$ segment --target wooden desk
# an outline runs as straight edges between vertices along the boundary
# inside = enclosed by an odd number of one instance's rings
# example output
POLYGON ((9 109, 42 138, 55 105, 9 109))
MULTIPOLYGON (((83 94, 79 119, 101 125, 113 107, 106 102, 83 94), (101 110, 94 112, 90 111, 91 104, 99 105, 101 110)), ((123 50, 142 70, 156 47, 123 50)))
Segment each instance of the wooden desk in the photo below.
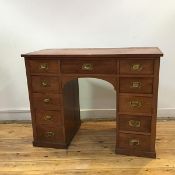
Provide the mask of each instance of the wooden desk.
POLYGON ((157 48, 127 48, 119 49, 115 48, 109 49, 54 49, 38 51, 22 55, 25 59, 27 77, 30 103, 32 117, 33 133, 34 140, 32 145, 36 146, 60 148, 67 148, 79 128, 81 123, 80 119, 79 96, 78 77, 92 77, 102 79, 111 83, 117 91, 116 122, 117 122, 116 135, 116 153, 130 155, 149 157, 156 157, 155 148, 156 129, 157 107, 158 86, 160 57, 163 56, 162 52, 157 48))

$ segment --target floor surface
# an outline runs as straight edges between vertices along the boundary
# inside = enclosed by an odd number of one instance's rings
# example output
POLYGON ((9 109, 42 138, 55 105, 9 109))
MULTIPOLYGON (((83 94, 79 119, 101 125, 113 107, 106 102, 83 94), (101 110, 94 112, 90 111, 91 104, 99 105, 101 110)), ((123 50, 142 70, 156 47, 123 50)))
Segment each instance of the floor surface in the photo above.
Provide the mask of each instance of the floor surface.
POLYGON ((32 147, 32 129, 31 124, 0 124, 0 175, 52 175, 52 174, 59 175, 111 175, 151 175, 175 175, 175 121, 158 121, 157 130, 157 138, 156 143, 157 159, 134 157, 129 156, 117 155, 114 153, 115 149, 115 122, 111 121, 100 121, 96 122, 84 122, 69 148, 70 149, 65 150, 46 148, 32 147))

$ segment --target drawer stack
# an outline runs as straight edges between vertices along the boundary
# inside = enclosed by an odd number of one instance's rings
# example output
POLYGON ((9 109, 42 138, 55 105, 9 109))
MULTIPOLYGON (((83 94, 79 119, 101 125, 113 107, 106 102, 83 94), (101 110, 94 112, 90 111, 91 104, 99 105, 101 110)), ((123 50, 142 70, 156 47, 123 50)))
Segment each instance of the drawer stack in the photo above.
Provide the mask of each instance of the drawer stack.
POLYGON ((39 59, 31 60, 33 59, 27 60, 26 58, 26 64, 28 79, 29 93, 30 97, 30 101, 32 116, 33 131, 34 136, 34 140, 33 144, 36 146, 42 146, 57 147, 61 145, 64 147, 64 143, 65 141, 63 124, 62 109, 62 97, 60 93, 60 75, 59 77, 60 69, 60 65, 59 60, 39 59))
POLYGON ((118 126, 117 141, 117 145, 116 152, 128 155, 135 155, 140 156, 155 157, 155 151, 153 147, 155 139, 154 138, 155 125, 154 123, 156 116, 155 111, 153 110, 155 103, 155 95, 153 90, 154 84, 154 64, 155 66, 154 60, 150 59, 149 60, 131 59, 125 60, 119 60, 119 93, 118 101, 119 99, 118 106, 118 126))

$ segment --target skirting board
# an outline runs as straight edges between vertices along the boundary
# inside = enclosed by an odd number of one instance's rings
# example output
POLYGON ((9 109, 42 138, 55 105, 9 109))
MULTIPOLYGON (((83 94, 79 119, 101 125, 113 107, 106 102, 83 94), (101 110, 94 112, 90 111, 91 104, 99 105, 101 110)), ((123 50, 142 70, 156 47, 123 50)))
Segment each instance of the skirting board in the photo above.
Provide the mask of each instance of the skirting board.
MULTIPOLYGON (((115 119, 115 109, 81 109, 80 113, 81 115, 81 119, 84 120, 102 119, 106 119, 111 120, 115 119)), ((30 120, 31 118, 30 110, 26 109, 22 109, 20 110, 0 110, 0 120, 30 120)), ((175 120, 175 108, 161 108, 159 109, 158 110, 158 117, 161 118, 174 118, 175 120)))

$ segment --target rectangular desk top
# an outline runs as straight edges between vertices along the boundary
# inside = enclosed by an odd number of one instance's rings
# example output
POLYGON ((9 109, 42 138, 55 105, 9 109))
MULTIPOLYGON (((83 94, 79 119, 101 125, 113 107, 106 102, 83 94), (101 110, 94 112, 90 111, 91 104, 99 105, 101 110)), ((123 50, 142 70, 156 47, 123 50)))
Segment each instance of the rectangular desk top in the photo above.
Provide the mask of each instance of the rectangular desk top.
POLYGON ((111 56, 116 58, 139 57, 145 57, 149 58, 156 57, 160 58, 159 57, 163 56, 163 54, 158 47, 132 47, 128 48, 81 48, 63 49, 47 49, 20 55, 23 57, 35 57, 39 58, 50 57, 55 58, 62 57, 60 58, 75 57, 82 57, 80 58, 87 57, 111 57, 111 56))

